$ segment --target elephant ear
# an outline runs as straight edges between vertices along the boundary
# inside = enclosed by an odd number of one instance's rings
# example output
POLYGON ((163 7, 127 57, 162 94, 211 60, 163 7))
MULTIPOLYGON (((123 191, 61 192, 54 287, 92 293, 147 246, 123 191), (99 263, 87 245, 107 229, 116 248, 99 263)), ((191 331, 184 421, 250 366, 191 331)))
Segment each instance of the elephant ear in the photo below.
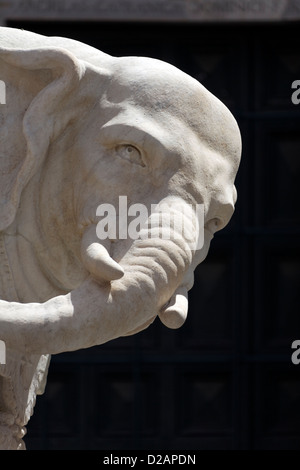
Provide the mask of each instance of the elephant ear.
POLYGON ((68 51, 58 47, 36 47, 32 49, 3 48, 0 44, 0 79, 5 84, 6 104, 0 105, 0 231, 8 227, 15 218, 21 195, 23 189, 44 161, 51 143, 62 131, 68 124, 76 112, 76 96, 79 85, 85 71, 84 64, 68 51))

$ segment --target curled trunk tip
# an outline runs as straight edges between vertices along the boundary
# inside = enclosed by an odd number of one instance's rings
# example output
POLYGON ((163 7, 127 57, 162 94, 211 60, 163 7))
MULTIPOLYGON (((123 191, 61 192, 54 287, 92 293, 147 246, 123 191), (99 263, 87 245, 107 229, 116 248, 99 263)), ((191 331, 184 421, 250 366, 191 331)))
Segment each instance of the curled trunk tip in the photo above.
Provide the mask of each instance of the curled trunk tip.
POLYGON ((168 305, 164 308, 162 310, 159 314, 160 319, 164 325, 171 329, 177 329, 181 327, 184 323, 187 317, 188 309, 188 304, 187 289, 182 287, 175 292, 170 301, 168 305))

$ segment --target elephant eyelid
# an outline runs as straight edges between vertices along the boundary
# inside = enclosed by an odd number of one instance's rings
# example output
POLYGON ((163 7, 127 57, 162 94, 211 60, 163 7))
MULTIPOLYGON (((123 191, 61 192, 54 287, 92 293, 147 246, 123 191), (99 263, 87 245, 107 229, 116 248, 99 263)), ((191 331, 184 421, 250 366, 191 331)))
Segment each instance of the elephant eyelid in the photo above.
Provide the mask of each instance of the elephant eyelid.
POLYGON ((164 136, 159 136, 160 132, 155 132, 156 127, 152 130, 146 129, 135 124, 130 125, 121 123, 108 123, 102 127, 97 141, 106 149, 111 150, 119 145, 130 145, 135 148, 140 152, 142 162, 141 166, 152 170, 160 167, 166 153, 171 150, 165 144, 164 136))
POLYGON ((117 156, 124 159, 129 161, 134 164, 141 165, 139 166, 145 167, 146 165, 143 156, 143 154, 138 147, 130 143, 123 143, 125 144, 120 144, 115 147, 114 150, 117 156))

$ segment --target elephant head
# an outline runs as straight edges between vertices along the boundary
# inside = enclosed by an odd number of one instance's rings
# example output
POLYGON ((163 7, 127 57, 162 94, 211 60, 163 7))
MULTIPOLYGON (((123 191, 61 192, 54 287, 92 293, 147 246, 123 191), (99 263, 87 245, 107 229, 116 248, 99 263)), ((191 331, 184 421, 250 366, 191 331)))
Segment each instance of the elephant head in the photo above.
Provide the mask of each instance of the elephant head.
POLYGON ((24 427, 33 410, 36 395, 45 382, 47 355, 91 346, 144 330, 158 315, 164 324, 172 328, 180 327, 187 315, 187 291, 193 286, 193 270, 205 259, 213 234, 227 224, 233 212, 236 199, 234 181, 240 160, 241 144, 238 126, 228 109, 198 82, 169 64, 154 59, 131 57, 112 57, 82 43, 64 38, 47 37, 16 29, 0 28, 0 81, 5 84, 6 104, 0 104, 0 291, 0 339, 7 347, 7 365, 0 365, 1 386, 0 403, 0 448, 23 448, 24 427), (113 207, 117 230, 110 230, 107 237, 98 236, 104 209, 113 207), (130 219, 142 206, 144 214, 140 219, 139 237, 130 236, 130 219), (199 206, 204 209, 200 221, 195 208, 199 206), (124 218, 123 198, 130 209, 124 218), (203 233, 203 243, 196 243, 203 233))
MULTIPOLYGON (((213 234, 227 224, 233 212, 236 199, 234 183, 241 152, 240 133, 235 120, 226 107, 197 81, 169 64, 154 59, 135 57, 112 57, 79 42, 62 38, 50 38, 23 31, 1 28, 0 41, 1 78, 8 86, 1 136, 0 214, 1 228, 6 246, 17 241, 19 259, 18 273, 14 273, 16 297, 0 301, 0 338, 13 348, 36 354, 53 353, 87 347, 124 335, 135 333, 148 326, 158 315, 166 325, 175 328, 183 324, 187 311, 187 292, 193 284, 193 270, 206 257, 213 234), (164 212, 151 213, 152 224, 142 229, 140 239, 133 240, 118 233, 104 240, 97 237, 97 207, 105 203, 115 207, 117 220, 123 216, 118 211, 120 197, 126 195, 128 205, 143 204, 147 209, 164 204, 164 212), (189 236, 155 236, 168 212, 169 206, 175 218, 183 217, 189 236), (204 206, 203 246, 198 249, 192 248, 188 240, 199 235, 195 210, 196 204, 204 206), (26 263, 30 263, 31 284, 26 275, 26 263)), ((16 260, 7 248, 9 268, 16 271, 16 260)))

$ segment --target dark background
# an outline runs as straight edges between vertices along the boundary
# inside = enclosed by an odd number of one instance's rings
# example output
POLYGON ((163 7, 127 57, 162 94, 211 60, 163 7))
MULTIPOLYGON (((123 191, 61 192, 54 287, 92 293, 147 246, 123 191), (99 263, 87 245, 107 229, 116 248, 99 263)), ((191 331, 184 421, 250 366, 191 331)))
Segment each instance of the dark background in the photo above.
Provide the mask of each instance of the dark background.
POLYGON ((206 261, 197 268, 194 287, 190 293, 189 318, 180 331, 167 330, 158 320, 145 332, 87 350, 53 356, 45 394, 38 398, 25 441, 28 449, 154 449, 167 450, 186 449, 300 449, 300 365, 293 365, 291 343, 300 337, 300 255, 299 189, 300 185, 300 107, 291 103, 291 83, 300 78, 300 26, 299 22, 268 24, 192 24, 148 23, 14 22, 7 24, 44 34, 70 37, 87 43, 113 55, 142 55, 156 57, 171 63, 198 79, 228 106, 239 123, 243 141, 242 161, 237 180, 238 200, 235 213, 228 227, 216 235, 206 261))

